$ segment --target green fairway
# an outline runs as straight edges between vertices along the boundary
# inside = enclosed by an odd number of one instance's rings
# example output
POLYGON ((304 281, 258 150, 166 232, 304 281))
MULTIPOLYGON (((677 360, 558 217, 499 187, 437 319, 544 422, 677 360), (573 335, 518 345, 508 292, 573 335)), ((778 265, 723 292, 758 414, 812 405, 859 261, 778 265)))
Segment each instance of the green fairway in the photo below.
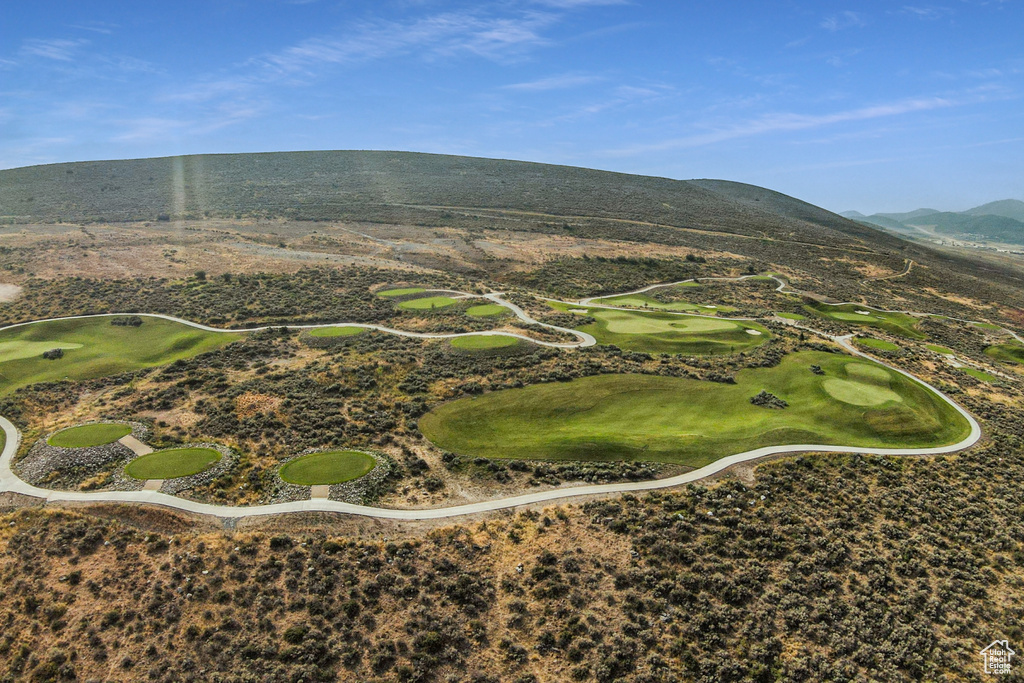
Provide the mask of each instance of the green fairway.
POLYGON ((309 331, 309 335, 313 337, 329 338, 334 337, 345 337, 358 335, 364 332, 365 328, 353 326, 339 326, 337 327, 332 327, 316 328, 309 331))
POLYGON ((868 337, 857 337, 854 341, 859 345, 870 349, 886 351, 897 351, 901 348, 899 346, 890 342, 884 340, 868 337))
POLYGON ((984 353, 994 359, 1015 364, 1024 364, 1024 345, 1017 343, 1006 343, 1002 344, 991 345, 984 349, 984 353))
POLYGON ((990 331, 999 331, 1004 329, 998 325, 993 324, 989 323, 979 322, 970 323, 975 327, 990 331))
POLYGON ((154 452, 140 457, 127 464, 124 473, 133 478, 142 480, 159 479, 170 479, 192 475, 203 471, 220 460, 222 456, 217 450, 206 448, 179 448, 154 452))
POLYGON ((705 354, 735 353, 759 345, 769 338, 769 332, 762 326, 749 322, 657 312, 626 311, 610 309, 588 308, 586 314, 596 322, 576 328, 594 336, 600 344, 613 344, 623 349, 650 353, 705 354))
POLYGON ((501 315, 506 313, 510 313, 510 309, 499 304, 483 304, 481 305, 474 306, 466 310, 466 314, 473 317, 488 317, 501 315))
POLYGON ((370 472, 376 464, 376 460, 368 454, 356 451, 331 451, 329 452, 315 453, 295 459, 282 466, 279 473, 283 480, 290 483, 305 486, 338 484, 358 478, 370 472))
POLYGON ((434 296, 407 300, 398 304, 398 308, 406 310, 427 310, 446 307, 456 304, 456 300, 450 297, 442 296, 434 296))
POLYGON ((410 288, 402 288, 385 290, 377 292, 377 296, 389 298, 404 296, 421 293, 427 290, 420 287, 412 287, 410 288))
POLYGON ((450 343, 453 347, 464 350, 484 350, 510 347, 515 346, 521 342, 518 338, 506 335, 470 335, 452 338, 450 343))
POLYGON ((0 363, 13 360, 17 360, 39 356, 49 350, 56 349, 69 350, 83 347, 81 343, 72 343, 56 341, 33 341, 18 340, 12 341, 0 342, 0 363))
POLYGON ((780 318, 797 321, 806 319, 806 316, 799 314, 795 313, 781 312, 777 312, 775 315, 780 318))
POLYGON ((996 376, 986 372, 972 368, 964 367, 959 369, 973 378, 990 383, 1000 380, 996 376))
POLYGON ((656 309, 674 311, 695 311, 699 310, 699 306, 682 301, 667 303, 661 302, 646 294, 631 294, 597 299, 593 302, 613 306, 656 309))
POLYGON ((130 425, 111 423, 98 423, 78 426, 62 430, 51 436, 47 441, 48 445, 64 448, 84 448, 102 445, 114 442, 132 432, 130 425))
POLYGON ((111 325, 109 316, 41 322, 0 331, 0 345, 5 344, 9 350, 26 343, 34 344, 36 348, 66 346, 63 357, 55 360, 44 359, 40 355, 12 358, 0 357, 0 396, 17 388, 39 382, 92 378, 169 363, 179 359, 192 357, 243 338, 243 334, 202 331, 180 323, 156 318, 144 317, 144 324, 138 327, 111 325))
POLYGON ((804 305, 804 310, 815 315, 835 320, 882 329, 899 336, 922 340, 927 337, 916 328, 917 319, 905 314, 884 312, 866 308, 857 304, 830 305, 821 303, 804 305))
POLYGON ((638 460, 672 462, 699 467, 726 455, 770 445, 812 443, 875 447, 927 447, 955 443, 970 433, 970 425, 951 406, 921 384, 881 366, 844 355, 807 351, 787 355, 777 367, 740 370, 734 385, 651 375, 599 375, 566 382, 539 384, 520 389, 503 390, 449 402, 430 411, 419 420, 419 430, 439 448, 474 457, 573 460, 638 460), (764 389, 789 403, 786 409, 772 410, 750 404, 750 398, 764 389), (811 373, 810 365, 820 365, 825 375, 811 373))
POLYGON ((954 354, 953 350, 943 346, 932 344, 925 344, 925 347, 933 352, 945 355, 949 355, 954 354))

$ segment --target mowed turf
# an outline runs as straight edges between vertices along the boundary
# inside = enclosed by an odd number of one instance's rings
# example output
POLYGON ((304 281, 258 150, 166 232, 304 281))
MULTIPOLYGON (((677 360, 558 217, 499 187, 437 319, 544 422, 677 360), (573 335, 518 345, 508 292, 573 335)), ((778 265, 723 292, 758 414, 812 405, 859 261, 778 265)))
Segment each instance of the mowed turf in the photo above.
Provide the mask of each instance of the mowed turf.
POLYGON ((886 351, 897 351, 901 348, 897 345, 887 341, 870 337, 859 337, 854 340, 859 345, 870 349, 886 351))
POLYGON ((504 335, 469 335, 452 338, 450 343, 454 347, 463 350, 485 350, 510 347, 519 344, 521 340, 515 337, 504 335))
POLYGON ((1008 343, 1004 344, 998 344, 989 346, 984 349, 984 353, 994 359, 1015 364, 1024 364, 1024 345, 1016 343, 1008 343))
POLYGON ((398 308, 406 310, 427 310, 446 307, 456 304, 456 300, 450 297, 442 296, 433 296, 413 299, 404 301, 398 304, 398 308))
POLYGON ((377 292, 377 296, 388 298, 417 294, 426 291, 424 288, 416 287, 409 288, 401 288, 385 290, 377 292))
POLYGON ((657 312, 647 312, 594 308, 588 308, 586 314, 595 319, 594 323, 576 327, 580 330, 592 334, 599 344, 615 345, 627 350, 651 353, 695 354, 722 354, 735 353, 759 345, 769 338, 769 332, 762 326, 749 322, 657 312))
POLYGON ((969 424, 951 406, 921 384, 878 365, 842 355, 808 351, 788 355, 774 368, 745 369, 736 374, 736 385, 679 378, 644 375, 600 375, 567 382, 539 384, 520 389, 504 390, 442 404, 419 419, 419 428, 437 447, 472 457, 572 460, 635 460, 673 462, 697 468, 724 456, 764 446, 807 443, 875 447, 930 447, 958 442, 970 432, 969 424), (778 410, 752 405, 749 399, 763 389, 787 401, 790 407, 778 410), (826 373, 820 376, 810 371, 810 365, 819 365, 826 373))
POLYGON ((594 303, 616 306, 653 309, 675 311, 694 311, 699 309, 697 305, 682 301, 667 303, 661 302, 645 294, 631 294, 597 299, 594 303))
POLYGON ((356 451, 329 451, 331 452, 315 453, 298 458, 284 465, 279 472, 282 479, 287 482, 299 485, 328 485, 346 482, 363 476, 373 469, 376 463, 375 459, 368 454, 356 451))
POLYGON ((169 479, 193 475, 203 471, 219 461, 222 456, 217 450, 206 448, 178 448, 154 452, 140 457, 130 462, 125 469, 125 473, 132 478, 143 480, 158 479, 169 479))
POLYGON ((465 314, 472 317, 489 317, 502 315, 511 312, 508 308, 499 304, 482 304, 468 308, 465 314))
POLYGON ((111 443, 131 433, 131 427, 125 424, 107 423, 98 423, 78 426, 62 430, 52 435, 47 441, 48 445, 64 448, 83 448, 97 446, 111 443))
POLYGON ((333 327, 316 328, 309 331, 309 335, 313 337, 320 337, 325 338, 355 336, 364 332, 365 328, 350 326, 333 327))
POLYGON ((44 346, 77 345, 66 349, 62 358, 50 360, 37 356, 4 359, 0 356, 0 396, 17 388, 39 382, 92 378, 169 363, 179 359, 192 357, 243 338, 243 334, 202 331, 183 324, 158 318, 144 317, 140 327, 110 325, 110 316, 43 322, 0 331, 0 344, 14 342, 28 342, 44 346))
POLYGON ((923 341, 927 336, 916 328, 917 319, 912 316, 900 313, 893 313, 874 310, 855 304, 831 305, 818 303, 803 306, 805 311, 823 317, 839 321, 883 329, 895 335, 923 341))

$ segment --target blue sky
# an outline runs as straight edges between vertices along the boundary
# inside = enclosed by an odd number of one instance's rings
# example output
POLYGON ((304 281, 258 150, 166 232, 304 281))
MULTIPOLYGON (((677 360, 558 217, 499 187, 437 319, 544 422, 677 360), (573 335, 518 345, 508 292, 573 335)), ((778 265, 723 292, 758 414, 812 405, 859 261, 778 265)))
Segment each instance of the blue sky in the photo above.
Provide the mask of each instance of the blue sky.
POLYGON ((1024 9, 1018 0, 893 1, 659 2, 640 0, 512 0, 469 2, 422 0, 180 0, 172 2, 36 0, 6 4, 0 12, 0 168, 55 162, 197 153, 327 149, 393 149, 519 159, 680 178, 721 178, 763 185, 835 210, 896 211, 926 206, 957 211, 995 199, 1024 197, 1024 9))

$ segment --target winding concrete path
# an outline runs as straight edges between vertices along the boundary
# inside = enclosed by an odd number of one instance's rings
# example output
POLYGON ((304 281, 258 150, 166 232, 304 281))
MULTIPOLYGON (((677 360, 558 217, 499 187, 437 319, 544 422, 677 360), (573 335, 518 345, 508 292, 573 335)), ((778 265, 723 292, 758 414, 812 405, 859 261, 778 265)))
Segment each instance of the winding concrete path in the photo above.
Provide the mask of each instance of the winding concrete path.
MULTIPOLYGON (((737 464, 773 455, 806 452, 827 452, 914 456, 952 453, 973 446, 982 436, 981 426, 971 414, 936 388, 900 368, 878 360, 854 347, 850 342, 853 335, 833 336, 802 326, 794 325, 836 342, 849 353, 882 365, 933 391, 955 409, 970 424, 970 434, 960 442, 941 447, 908 449, 851 447, 828 444, 799 444, 764 447, 724 457, 702 468, 667 479, 597 485, 571 486, 475 503, 432 509, 391 509, 357 505, 321 498, 283 503, 240 507, 208 504, 188 500, 153 490, 80 492, 51 490, 36 487, 19 478, 10 468, 22 437, 15 426, 5 417, 0 416, 0 426, 6 438, 0 458, 0 492, 13 492, 42 499, 46 502, 109 502, 154 504, 189 512, 225 518, 253 517, 298 512, 337 512, 384 519, 405 520, 426 520, 456 517, 582 496, 669 488, 703 479, 737 464)), ((574 334, 581 341, 561 344, 537 341, 523 335, 511 334, 542 345, 563 348, 590 346, 597 342, 592 336, 574 330, 547 325, 534 320, 519 307, 501 298, 501 293, 492 293, 482 297, 509 308, 523 321, 574 334)), ((368 324, 340 323, 333 325, 290 325, 286 327, 301 329, 337 326, 358 326, 411 337, 426 338, 447 338, 472 335, 509 334, 502 332, 477 332, 447 335, 414 333, 368 324)), ((268 326, 238 330, 223 330, 164 315, 154 314, 102 314, 49 319, 56 320, 133 315, 144 315, 173 321, 214 332, 248 332, 284 326, 268 326)), ((649 286, 631 293, 639 293, 676 283, 649 286)), ((8 329, 43 321, 34 321, 1 328, 8 329)), ((787 286, 785 282, 772 276, 780 284, 778 292, 787 286)), ((736 280, 744 278, 714 278, 736 280)))

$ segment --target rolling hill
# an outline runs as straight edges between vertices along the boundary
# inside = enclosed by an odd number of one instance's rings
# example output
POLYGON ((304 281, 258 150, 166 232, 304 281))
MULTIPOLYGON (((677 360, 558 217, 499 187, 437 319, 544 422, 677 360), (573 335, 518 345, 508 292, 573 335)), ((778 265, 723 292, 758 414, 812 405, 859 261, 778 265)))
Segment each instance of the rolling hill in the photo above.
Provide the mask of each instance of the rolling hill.
POLYGON ((916 227, 931 228, 938 234, 970 240, 989 241, 1013 244, 1024 244, 1024 201, 1009 199, 992 202, 961 212, 942 212, 932 209, 923 209, 902 213, 879 213, 868 215, 855 211, 843 212, 843 216, 863 224, 875 226, 897 233, 914 233, 916 227))

